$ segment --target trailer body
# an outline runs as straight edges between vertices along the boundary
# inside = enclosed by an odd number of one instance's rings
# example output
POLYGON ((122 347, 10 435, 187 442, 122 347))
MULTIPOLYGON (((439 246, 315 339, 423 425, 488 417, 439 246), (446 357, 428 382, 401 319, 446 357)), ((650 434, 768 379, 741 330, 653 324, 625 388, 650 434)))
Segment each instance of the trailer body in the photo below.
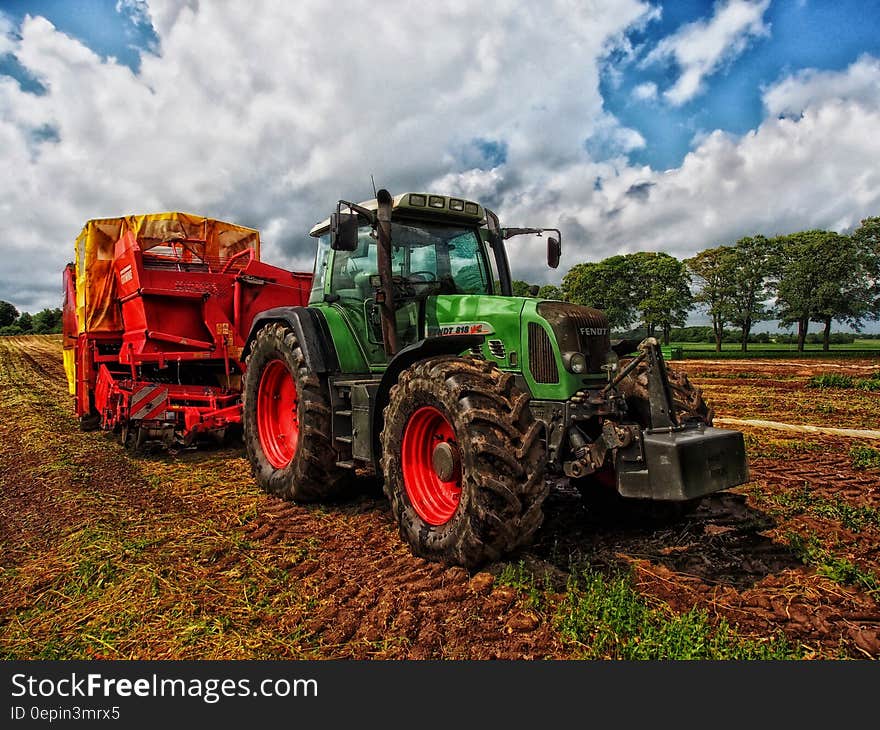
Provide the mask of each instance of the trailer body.
POLYGON ((67 265, 64 274, 64 362, 75 410, 84 428, 102 428, 119 432, 124 442, 157 441, 188 444, 201 435, 217 436, 241 420, 242 351, 253 319, 259 312, 277 307, 302 305, 307 301, 312 279, 311 273, 292 272, 260 262, 260 234, 253 229, 185 213, 171 212, 88 221, 76 242, 76 263, 67 265))

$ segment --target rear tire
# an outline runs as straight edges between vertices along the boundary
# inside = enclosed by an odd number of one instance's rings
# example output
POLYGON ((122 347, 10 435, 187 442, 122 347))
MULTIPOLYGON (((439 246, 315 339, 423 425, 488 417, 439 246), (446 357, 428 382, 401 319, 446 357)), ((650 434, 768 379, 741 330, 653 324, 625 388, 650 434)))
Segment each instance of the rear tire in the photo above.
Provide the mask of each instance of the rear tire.
POLYGON ((254 477, 261 488, 268 493, 284 499, 306 502, 332 499, 340 495, 351 476, 346 470, 336 466, 339 457, 331 442, 331 412, 327 390, 318 375, 309 370, 296 336, 290 328, 279 323, 265 325, 258 333, 247 358, 243 389, 243 413, 244 441, 254 477))
POLYGON ((449 356, 428 359, 405 370, 391 391, 389 405, 385 408, 382 446, 385 489, 401 535, 418 556, 471 568, 506 555, 529 541, 543 520, 542 504, 548 492, 545 482, 546 451, 543 424, 535 420, 529 408, 529 395, 516 387, 512 375, 500 371, 492 362, 449 356))

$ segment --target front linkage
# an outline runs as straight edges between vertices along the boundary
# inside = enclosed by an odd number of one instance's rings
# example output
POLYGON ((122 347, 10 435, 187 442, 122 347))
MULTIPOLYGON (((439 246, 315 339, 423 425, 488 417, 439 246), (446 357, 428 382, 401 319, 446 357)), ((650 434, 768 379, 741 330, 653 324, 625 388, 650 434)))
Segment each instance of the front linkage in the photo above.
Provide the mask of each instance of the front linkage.
POLYGON ((549 467, 570 478, 579 479, 611 470, 615 473, 617 491, 624 497, 673 501, 691 500, 748 481, 748 470, 742 433, 712 428, 710 414, 694 414, 678 407, 672 393, 669 376, 660 347, 655 338, 649 337, 638 346, 639 354, 615 374, 609 367, 609 383, 601 388, 583 388, 565 402, 534 400, 530 404, 533 414, 548 425, 549 467))

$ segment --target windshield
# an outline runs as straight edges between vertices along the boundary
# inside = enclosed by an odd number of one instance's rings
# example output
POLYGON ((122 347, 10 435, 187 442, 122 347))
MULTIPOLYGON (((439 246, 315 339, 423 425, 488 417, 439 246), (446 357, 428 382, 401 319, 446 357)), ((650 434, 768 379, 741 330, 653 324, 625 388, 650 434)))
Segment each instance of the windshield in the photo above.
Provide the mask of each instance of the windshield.
MULTIPOLYGON (((420 222, 392 222, 392 275, 415 283, 434 284, 437 293, 452 294, 492 294, 492 286, 482 246, 475 230, 420 222)), ((332 271, 333 291, 344 299, 358 299, 363 301, 374 296, 369 277, 377 273, 377 243, 375 234, 368 225, 360 228, 358 248, 353 252, 335 251, 332 271)))

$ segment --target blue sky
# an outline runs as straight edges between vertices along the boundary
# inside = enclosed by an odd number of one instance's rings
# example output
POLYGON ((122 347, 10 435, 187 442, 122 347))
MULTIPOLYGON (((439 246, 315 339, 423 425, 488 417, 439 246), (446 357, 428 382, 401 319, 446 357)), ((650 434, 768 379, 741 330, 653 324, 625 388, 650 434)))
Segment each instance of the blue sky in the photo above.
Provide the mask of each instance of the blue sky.
MULTIPOLYGON (((57 29, 78 39, 94 51, 104 57, 114 57, 134 70, 139 69, 141 52, 154 46, 158 39, 149 22, 138 22, 142 19, 131 11, 132 5, 121 4, 116 0, 0 0, 0 10, 18 23, 27 15, 41 15, 50 20, 57 29)), ((1 61, 0 71, 13 75, 26 83, 34 81, 14 60, 7 57, 1 61)))
POLYGON ((507 224, 559 227, 564 237, 562 265, 555 273, 544 269, 540 241, 518 240, 511 256, 517 278, 554 282, 572 265, 622 252, 659 249, 680 257, 751 234, 775 235, 814 227, 848 231, 880 211, 880 1, 719 0, 715 2, 639 0, 437 3, 408 14, 387 0, 255 0, 246 4, 187 0, 0 0, 0 149, 8 173, 0 179, 0 256, 0 297, 31 311, 58 303, 58 280, 77 233, 88 218, 170 209, 187 210, 260 228, 267 260, 293 268, 310 269, 313 247, 305 232, 341 199, 371 198, 370 175, 394 192, 426 188, 477 199, 494 208, 507 224))
MULTIPOLYGON (((880 2, 873 0, 779 0, 771 3, 763 15, 770 34, 752 40, 743 52, 725 64, 707 80, 705 91, 678 108, 664 103, 638 101, 632 94, 636 85, 653 82, 662 90, 676 79, 675 63, 663 63, 640 69, 636 64, 611 63, 610 68, 622 73, 622 80, 616 83, 608 72, 602 75, 601 90, 607 109, 625 124, 638 130, 646 140, 646 146, 630 154, 630 160, 660 169, 677 166, 690 148, 695 133, 718 129, 740 134, 758 126, 763 116, 761 89, 785 75, 806 68, 842 70, 866 52, 875 53, 880 49, 880 2)), ((642 57, 662 39, 685 25, 711 16, 714 3, 688 0, 662 4, 662 15, 644 28, 627 34, 633 46, 643 48, 642 57)))

